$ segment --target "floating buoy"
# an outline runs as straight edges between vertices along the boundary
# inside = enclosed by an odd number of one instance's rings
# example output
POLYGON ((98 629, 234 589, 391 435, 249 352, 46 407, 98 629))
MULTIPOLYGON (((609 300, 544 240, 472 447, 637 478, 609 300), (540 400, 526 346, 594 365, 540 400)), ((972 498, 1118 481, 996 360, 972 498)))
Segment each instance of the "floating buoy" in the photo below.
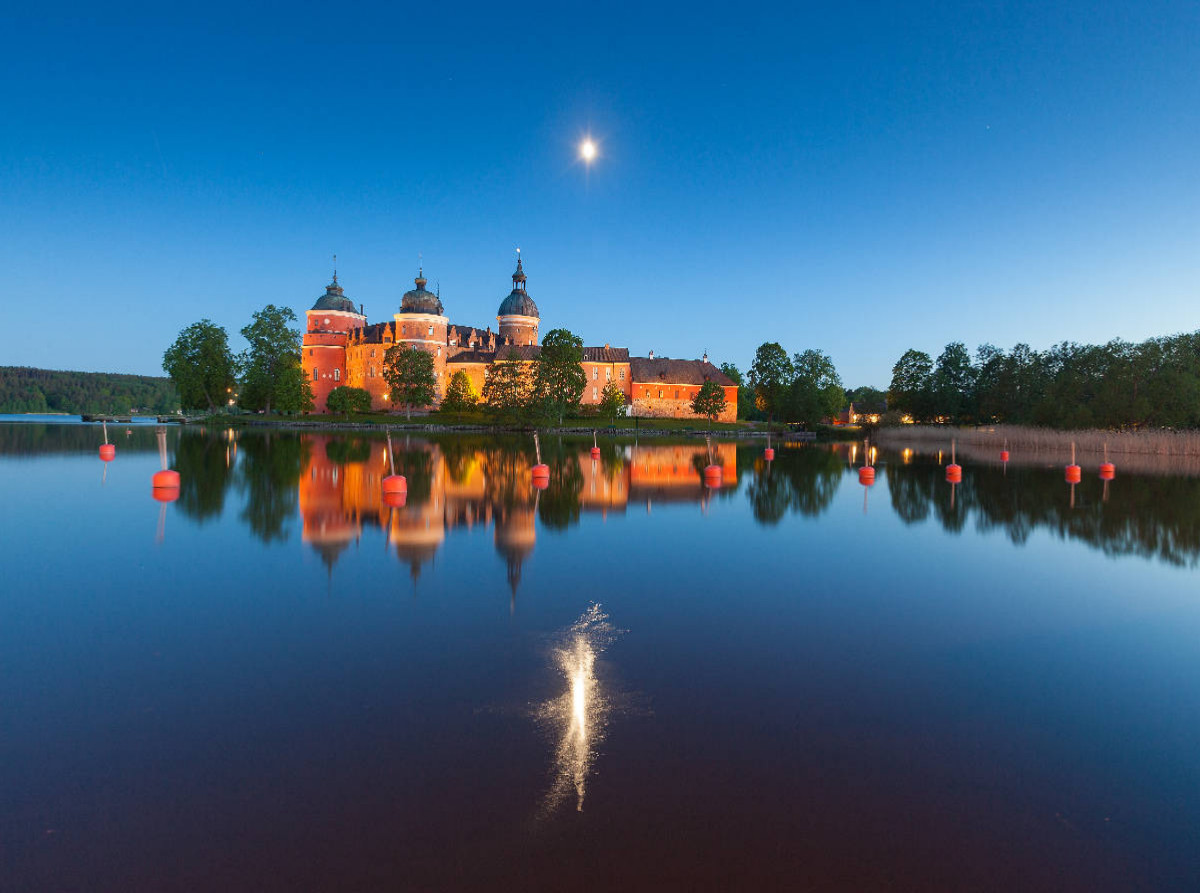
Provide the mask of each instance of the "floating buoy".
POLYGON ((962 476, 962 468, 956 462, 956 440, 952 440, 952 462, 946 466, 946 481, 954 483, 961 482, 962 476))
POLYGON ((401 495, 407 493, 407 483, 406 478, 402 475, 392 474, 383 478, 382 487, 384 494, 401 495))
POLYGON ((1000 462, 1008 462, 1010 457, 1009 450, 1002 450, 1000 453, 1000 462))
POLYGON ((540 449, 540 443, 537 432, 533 434, 535 445, 535 453, 537 461, 531 470, 534 483, 539 489, 544 489, 549 480, 549 466, 541 462, 540 449), (539 481, 544 482, 541 486, 538 486, 539 481))
POLYGON ((178 472, 170 469, 165 469, 154 473, 152 477, 152 486, 156 491, 160 489, 173 489, 177 491, 180 487, 180 476, 178 472))
POLYGON ((593 434, 593 446, 590 451, 590 456, 593 461, 601 459, 601 454, 596 437, 596 432, 594 429, 593 434))
POLYGON ((178 486, 170 487, 164 487, 154 486, 152 489, 152 497, 158 502, 168 503, 176 501, 180 495, 180 490, 178 486))
POLYGON ((1065 467, 1065 480, 1069 483, 1075 484, 1081 482, 1081 467, 1075 463, 1076 457, 1075 442, 1072 442, 1072 457, 1071 464, 1065 467))
POLYGON ((112 461, 115 457, 115 445, 106 443, 99 446, 99 458, 106 462, 112 461))
POLYGON ((775 451, 772 447, 767 447, 764 451, 764 459, 769 462, 775 460, 775 451))
POLYGON ((403 508, 406 504, 406 500, 407 496, 406 491, 390 491, 385 490, 382 497, 384 504, 392 508, 403 508))
POLYGON ((1115 479, 1115 464, 1108 461, 1107 441, 1104 446, 1104 462, 1100 465, 1099 472, 1100 478, 1107 481, 1115 479))
POLYGON ((548 474, 547 476, 535 476, 532 481, 532 484, 535 489, 540 491, 548 489, 549 481, 548 474))
POLYGON ((723 481, 723 470, 721 465, 711 464, 704 467, 703 473, 705 485, 711 488, 721 488, 723 481))
POLYGON ((873 485, 875 481, 875 469, 871 466, 863 466, 858 471, 858 476, 860 484, 867 486, 873 485))
POLYGON ((156 432, 161 466, 161 470, 152 475, 152 486, 155 498, 160 501, 169 502, 177 498, 180 485, 180 476, 178 472, 167 468, 168 461, 167 456, 166 433, 165 427, 159 427, 156 432), (158 490, 175 490, 175 495, 171 498, 164 498, 166 494, 160 495, 158 490))

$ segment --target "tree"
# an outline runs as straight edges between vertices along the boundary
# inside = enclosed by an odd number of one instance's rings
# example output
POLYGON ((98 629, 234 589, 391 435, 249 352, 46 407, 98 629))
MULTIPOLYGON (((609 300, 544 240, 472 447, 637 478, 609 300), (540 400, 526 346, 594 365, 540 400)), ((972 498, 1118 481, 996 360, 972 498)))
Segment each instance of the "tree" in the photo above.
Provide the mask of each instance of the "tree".
POLYGON ((756 407, 766 413, 770 422, 776 414, 782 410, 793 375, 792 365, 785 351, 780 344, 773 342, 761 344, 756 352, 754 361, 749 372, 750 385, 754 390, 756 407))
POLYGON ((970 355, 963 343, 953 342, 947 345, 937 361, 931 383, 934 401, 935 415, 947 417, 957 425, 964 417, 974 418, 976 414, 976 398, 975 387, 978 370, 972 365, 970 355))
POLYGON ((435 399, 436 380, 433 355, 424 350, 397 343, 387 350, 384 358, 383 375, 390 388, 390 399, 394 406, 405 408, 406 418, 411 419, 411 408, 430 405, 435 399))
POLYGON ((561 425, 567 411, 577 411, 587 383, 586 374, 581 365, 583 358, 583 340, 566 329, 553 329, 543 338, 540 354, 536 364, 534 387, 537 397, 561 425))
POLYGON ((734 364, 726 362, 720 364, 720 371, 729 378, 740 388, 745 384, 744 378, 742 374, 734 364))
POLYGON ((449 382, 446 393, 441 404, 441 409, 449 411, 464 411, 473 407, 478 403, 479 396, 475 391, 469 377, 465 371, 459 370, 454 373, 449 382))
POLYGON ((486 377, 483 393, 487 411, 510 424, 521 419, 527 411, 533 396, 534 377, 529 363, 518 361, 498 361, 491 364, 486 377))
POLYGON ((807 350, 795 355, 792 361, 793 377, 788 393, 786 407, 790 419, 811 427, 827 418, 836 416, 845 404, 846 398, 845 391, 832 360, 820 350, 807 350))
POLYGON ((726 409, 726 402, 723 388, 715 382, 707 379, 701 386, 691 404, 691 411, 697 415, 704 416, 709 419, 709 426, 726 409))
POLYGON ((889 407, 911 414, 915 420, 921 420, 931 417, 931 380, 933 364, 929 355, 914 349, 908 349, 893 367, 893 374, 888 394, 889 407))
POLYGON ((237 362, 229 346, 227 332, 206 318, 182 330, 176 340, 165 352, 163 358, 163 369, 172 380, 179 395, 181 407, 186 410, 207 408, 210 412, 224 404, 236 383, 237 362))
POLYGON ((312 389, 303 370, 301 360, 301 331, 291 325, 297 321, 293 309, 270 304, 253 314, 252 322, 240 331, 250 345, 241 358, 242 382, 239 403, 249 409, 262 409, 269 414, 273 408, 287 413, 311 410, 313 403, 312 389))
POLYGON ((332 413, 347 415, 351 413, 368 413, 371 409, 371 394, 365 389, 347 386, 340 386, 333 389, 328 396, 326 402, 327 409, 332 413))
POLYGON ((845 396, 847 401, 861 408, 868 408, 874 411, 876 407, 884 406, 887 401, 887 392, 870 386, 861 386, 854 389, 846 389, 845 396))
POLYGON ((626 398, 624 392, 615 382, 608 382, 600 393, 599 409, 602 415, 608 417, 611 421, 615 421, 615 417, 623 411, 626 404, 626 398))

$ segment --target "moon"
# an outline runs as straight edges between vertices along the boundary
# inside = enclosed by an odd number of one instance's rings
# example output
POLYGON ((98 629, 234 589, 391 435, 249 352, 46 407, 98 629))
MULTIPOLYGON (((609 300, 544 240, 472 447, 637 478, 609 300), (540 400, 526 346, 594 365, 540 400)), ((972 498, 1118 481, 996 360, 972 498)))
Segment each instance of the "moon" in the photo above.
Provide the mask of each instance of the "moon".
POLYGON ((597 157, 598 149, 594 141, 590 137, 584 139, 579 148, 580 157, 587 163, 592 162, 597 157))

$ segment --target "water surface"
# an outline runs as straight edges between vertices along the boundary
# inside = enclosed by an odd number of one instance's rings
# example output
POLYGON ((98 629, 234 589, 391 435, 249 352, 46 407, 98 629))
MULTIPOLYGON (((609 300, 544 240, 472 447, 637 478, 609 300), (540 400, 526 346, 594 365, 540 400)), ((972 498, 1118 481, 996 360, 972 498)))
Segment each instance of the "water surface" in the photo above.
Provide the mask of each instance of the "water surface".
POLYGON ((1100 482, 1092 468, 1072 491, 1058 467, 966 460, 963 484, 946 484, 937 456, 908 450, 877 455, 878 483, 865 490, 856 478, 857 446, 778 446, 775 462, 762 461, 762 444, 600 441, 601 459, 590 459, 590 441, 543 440, 550 485, 532 487, 533 443, 522 438, 396 437, 391 453, 380 436, 169 430, 167 459, 183 478, 177 500, 155 500, 149 478, 161 466, 152 426, 110 426, 117 459, 100 462, 98 426, 0 423, 0 559, 0 890, 778 889, 1189 890, 1200 887, 1200 479, 1157 473, 1100 482), (409 480, 404 506, 385 503, 380 484, 392 465, 409 480), (704 487, 703 466, 723 465, 722 488, 704 487))

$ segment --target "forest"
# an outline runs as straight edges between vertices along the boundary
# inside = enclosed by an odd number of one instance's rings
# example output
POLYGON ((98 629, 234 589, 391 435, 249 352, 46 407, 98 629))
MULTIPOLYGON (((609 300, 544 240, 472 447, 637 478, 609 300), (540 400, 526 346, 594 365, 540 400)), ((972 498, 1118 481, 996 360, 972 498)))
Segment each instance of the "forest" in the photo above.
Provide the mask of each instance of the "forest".
POLYGON ((1120 429, 1165 428, 1200 428, 1200 332, 1154 338, 1138 343, 1115 340, 1099 346, 1064 342, 1041 352, 1021 343, 1006 352, 989 344, 979 346, 973 359, 963 343, 949 343, 936 360, 924 352, 909 349, 894 366, 888 397, 888 410, 909 414, 918 422, 1023 424, 1064 429, 1097 428, 1120 429))
POLYGON ((136 411, 148 414, 171 413, 179 407, 179 399, 169 378, 122 374, 49 370, 27 367, 0 367, 0 413, 101 413, 124 414, 136 411))

